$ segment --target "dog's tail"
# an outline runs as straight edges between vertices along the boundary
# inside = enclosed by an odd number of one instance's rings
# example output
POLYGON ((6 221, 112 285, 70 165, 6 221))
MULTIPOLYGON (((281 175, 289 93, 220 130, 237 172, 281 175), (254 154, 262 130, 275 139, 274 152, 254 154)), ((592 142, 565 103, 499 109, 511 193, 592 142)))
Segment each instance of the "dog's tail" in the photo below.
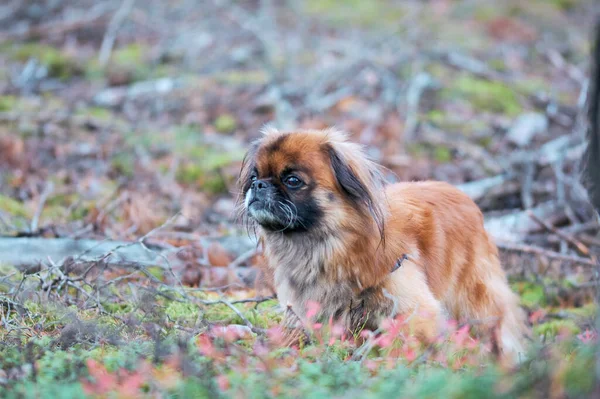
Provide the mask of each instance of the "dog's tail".
POLYGON ((594 44, 592 55, 592 65, 590 83, 590 88, 588 102, 588 123, 587 138, 588 142, 583 165, 583 179, 588 190, 590 201, 600 214, 600 18, 596 27, 594 44))

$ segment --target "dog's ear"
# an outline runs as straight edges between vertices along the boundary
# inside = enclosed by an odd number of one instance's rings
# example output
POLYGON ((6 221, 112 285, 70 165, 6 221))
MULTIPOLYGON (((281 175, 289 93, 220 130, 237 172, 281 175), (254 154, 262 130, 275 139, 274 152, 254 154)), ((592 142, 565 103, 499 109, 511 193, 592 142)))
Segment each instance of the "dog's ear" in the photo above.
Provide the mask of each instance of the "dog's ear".
POLYGON ((361 181, 357 175, 357 173, 353 171, 348 163, 344 160, 332 146, 328 150, 332 169, 337 182, 345 195, 351 200, 355 202, 360 202, 369 203, 373 200, 366 183, 361 181))
POLYGON ((379 230, 382 240, 384 237, 385 213, 382 204, 384 179, 377 165, 366 158, 358 145, 346 142, 336 143, 330 142, 325 144, 325 150, 329 157, 333 173, 342 193, 350 202, 366 211, 373 219, 379 230))

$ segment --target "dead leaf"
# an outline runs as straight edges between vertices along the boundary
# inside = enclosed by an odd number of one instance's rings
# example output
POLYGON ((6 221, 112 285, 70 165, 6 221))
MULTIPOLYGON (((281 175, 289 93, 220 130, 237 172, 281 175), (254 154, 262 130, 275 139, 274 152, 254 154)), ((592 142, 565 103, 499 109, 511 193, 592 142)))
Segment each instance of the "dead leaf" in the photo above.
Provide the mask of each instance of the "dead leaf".
POLYGON ((233 261, 233 257, 229 254, 221 244, 214 240, 210 245, 208 249, 208 258, 209 262, 212 266, 216 266, 223 267, 227 266, 233 261))

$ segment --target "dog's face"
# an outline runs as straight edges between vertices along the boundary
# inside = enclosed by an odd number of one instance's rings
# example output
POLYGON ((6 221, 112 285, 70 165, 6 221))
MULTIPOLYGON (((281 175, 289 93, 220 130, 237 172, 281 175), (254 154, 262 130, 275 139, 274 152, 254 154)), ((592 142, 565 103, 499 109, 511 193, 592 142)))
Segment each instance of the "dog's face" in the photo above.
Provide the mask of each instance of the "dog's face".
POLYGON ((383 217, 378 198, 382 181, 376 165, 366 159, 358 145, 347 142, 342 134, 332 130, 284 132, 268 130, 263 138, 253 144, 245 159, 240 176, 240 184, 245 216, 259 224, 265 232, 291 233, 332 230, 350 223, 357 225, 374 222, 382 231, 383 217))

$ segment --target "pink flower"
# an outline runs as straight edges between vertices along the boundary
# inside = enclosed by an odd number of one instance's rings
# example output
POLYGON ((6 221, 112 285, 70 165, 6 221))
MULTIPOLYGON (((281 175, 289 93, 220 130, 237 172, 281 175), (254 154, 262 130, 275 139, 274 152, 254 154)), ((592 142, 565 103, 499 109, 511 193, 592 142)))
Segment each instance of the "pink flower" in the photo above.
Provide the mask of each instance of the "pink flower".
POLYGON ((415 350, 411 348, 408 348, 404 350, 404 356, 407 361, 411 362, 416 359, 416 352, 415 350))
POLYGON ((532 324, 536 324, 538 323, 546 316, 546 312, 542 309, 540 309, 535 311, 529 316, 529 320, 532 324))
POLYGON ((282 342, 284 338, 284 334, 283 329, 279 326, 275 326, 270 328, 267 330, 267 335, 269 339, 269 341, 273 342, 278 343, 282 342))
POLYGON ((220 375, 216 377, 216 381, 218 386, 221 391, 225 391, 229 389, 230 385, 228 378, 224 375, 220 375))
POLYGON ((306 316, 309 320, 313 318, 317 315, 321 308, 321 305, 317 302, 311 301, 307 301, 306 306, 306 316))
POLYGON ((597 338, 597 333, 593 331, 587 330, 582 333, 576 336, 582 342, 586 344, 592 343, 596 342, 597 338))
POLYGON ((452 341, 457 345, 460 347, 464 346, 465 342, 469 339, 469 325, 464 325, 464 326, 460 328, 453 334, 452 341))
POLYGON ((201 353, 210 358, 214 358, 217 354, 217 351, 209 337, 205 335, 200 335, 197 339, 197 345, 201 353))

